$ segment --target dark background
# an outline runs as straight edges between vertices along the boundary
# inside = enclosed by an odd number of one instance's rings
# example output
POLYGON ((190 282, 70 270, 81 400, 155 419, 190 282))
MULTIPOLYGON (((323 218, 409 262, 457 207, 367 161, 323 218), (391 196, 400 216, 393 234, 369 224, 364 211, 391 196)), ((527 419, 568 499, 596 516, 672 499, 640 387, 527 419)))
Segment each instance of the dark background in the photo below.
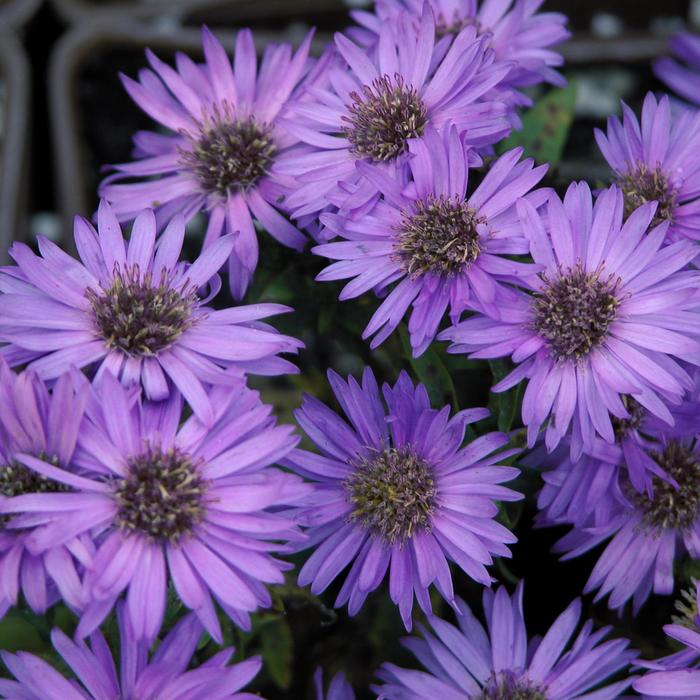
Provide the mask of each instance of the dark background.
MULTIPOLYGON (((3 253, 12 239, 30 240, 40 232, 70 247, 70 220, 75 213, 92 214, 101 165, 130 160, 131 133, 152 123, 127 97, 116 76, 119 70, 133 76, 145 63, 142 50, 149 45, 168 60, 178 48, 199 55, 199 25, 206 21, 230 45, 236 27, 253 26, 260 44, 285 38, 297 43, 311 25, 318 26, 317 48, 348 23, 348 7, 340 0, 135 0, 114 3, 103 0, 0 0, 0 243, 3 253)), ((428 381, 446 369, 453 380, 433 383, 431 394, 464 407, 489 404, 491 376, 487 364, 464 361, 437 349, 421 364, 411 363, 399 338, 392 338, 373 354, 358 337, 376 304, 368 295, 343 305, 337 302, 338 285, 317 285, 312 279, 323 265, 311 256, 292 254, 261 236, 261 266, 247 300, 270 299, 295 306, 297 314, 276 324, 283 330, 302 337, 308 348, 300 357, 301 377, 257 384, 283 420, 289 421, 303 389, 331 402, 324 376, 326 366, 345 372, 357 372, 368 362, 382 378, 392 382, 404 366, 428 381)), ((565 72, 578 88, 575 117, 560 164, 548 177, 558 187, 577 177, 601 184, 610 176, 592 138, 592 127, 603 125, 607 114, 618 110, 621 97, 637 108, 648 89, 662 89, 652 76, 650 62, 665 51, 668 36, 700 14, 700 3, 687 0, 548 0, 544 8, 569 13, 574 37, 562 50, 568 62, 565 72)), ((252 635, 229 630, 240 656, 263 652, 267 668, 252 687, 272 700, 306 697, 315 666, 347 671, 359 689, 367 686, 376 667, 385 659, 412 666, 412 660, 397 644, 403 628, 384 588, 376 592, 356 619, 330 610, 337 586, 319 599, 291 586, 275 591, 276 609, 259 617, 252 635)), ((581 591, 599 551, 570 563, 560 563, 548 551, 562 532, 532 529, 538 475, 525 473, 518 486, 531 495, 527 502, 504 513, 519 536, 512 561, 494 566, 494 575, 505 582, 526 578, 526 619, 531 633, 543 633, 558 614, 581 591)), ((673 599, 652 598, 636 619, 629 612, 621 619, 586 597, 586 613, 600 623, 612 624, 648 656, 669 652, 660 627, 671 620, 673 599)), ((17 610, 0 623, 0 649, 31 649, 55 661, 46 638, 50 625, 73 626, 69 613, 59 607, 47 622, 17 610)), ((479 589, 457 574, 457 590, 478 609, 479 589)), ((196 221, 189 250, 197 250, 196 221)), ((687 566, 679 579, 688 579, 687 566)))

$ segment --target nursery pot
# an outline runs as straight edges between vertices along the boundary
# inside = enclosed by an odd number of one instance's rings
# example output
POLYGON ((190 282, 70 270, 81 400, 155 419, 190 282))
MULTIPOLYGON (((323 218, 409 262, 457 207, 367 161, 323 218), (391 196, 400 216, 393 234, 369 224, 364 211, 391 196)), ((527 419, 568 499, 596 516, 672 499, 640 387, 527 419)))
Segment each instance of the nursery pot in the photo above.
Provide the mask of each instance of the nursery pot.
POLYGON ((0 255, 3 262, 7 262, 7 249, 11 242, 25 237, 27 224, 26 210, 25 181, 27 173, 27 129, 29 118, 29 70, 25 54, 16 38, 10 35, 0 35, 0 255))
POLYGON ((33 16, 43 0, 0 0, 0 32, 5 33, 22 26, 33 16))

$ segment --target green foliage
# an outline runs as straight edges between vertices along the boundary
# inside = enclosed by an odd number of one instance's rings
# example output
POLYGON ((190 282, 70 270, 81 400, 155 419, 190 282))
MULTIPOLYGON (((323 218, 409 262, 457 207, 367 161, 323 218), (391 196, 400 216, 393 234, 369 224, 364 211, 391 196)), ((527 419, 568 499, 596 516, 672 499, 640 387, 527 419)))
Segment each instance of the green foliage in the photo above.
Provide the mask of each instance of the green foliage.
POLYGON ((0 622, 0 648, 12 652, 20 650, 42 653, 47 645, 47 636, 49 631, 46 619, 27 611, 15 609, 10 611, 0 622))
POLYGON ((687 559, 678 563, 674 572, 674 577, 679 583, 679 587, 689 586, 700 579, 700 560, 694 559, 687 559))
POLYGON ((288 689, 291 683, 294 654, 294 641, 287 620, 278 616, 265 618, 261 623, 259 632, 261 641, 261 649, 265 667, 275 684, 282 689, 288 689))
POLYGON ((459 404, 453 380, 438 352, 436 343, 430 347, 418 358, 413 357, 408 331, 404 323, 400 325, 400 335, 404 354, 416 378, 426 386, 431 402, 435 406, 440 406, 444 404, 445 400, 449 400, 455 410, 459 410, 459 404))
MULTIPOLYGON (((523 384, 521 383, 505 392, 491 395, 490 402, 490 407, 497 417, 497 422, 498 430, 508 433, 514 426, 514 424, 519 415, 519 408, 521 403, 523 388, 523 384)), ((493 383, 495 384, 502 380, 513 368, 511 363, 508 360, 502 359, 488 361, 493 375, 493 383)))
POLYGON ((553 89, 536 103, 533 108, 527 111, 522 117, 523 129, 514 133, 497 147, 500 153, 519 146, 525 148, 525 155, 533 158, 539 163, 549 163, 555 167, 561 160, 573 121, 577 92, 576 83, 572 81, 565 89, 553 89))

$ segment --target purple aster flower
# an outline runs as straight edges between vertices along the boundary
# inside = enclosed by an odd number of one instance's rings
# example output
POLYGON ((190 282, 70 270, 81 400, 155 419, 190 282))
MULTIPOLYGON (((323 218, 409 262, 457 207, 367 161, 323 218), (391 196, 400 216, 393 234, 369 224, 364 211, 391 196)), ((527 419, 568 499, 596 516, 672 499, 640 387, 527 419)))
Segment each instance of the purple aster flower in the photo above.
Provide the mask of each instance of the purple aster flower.
MULTIPOLYGON (((508 259, 506 255, 528 253, 529 245, 521 229, 515 205, 516 200, 528 193, 544 176, 548 166, 534 168, 531 158, 521 162, 522 148, 509 151, 494 162, 479 186, 468 194, 468 147, 454 126, 442 134, 427 128, 422 139, 412 139, 409 143, 411 183, 405 188, 390 174, 375 165, 359 163, 358 170, 377 186, 383 197, 373 210, 358 220, 331 213, 322 215, 321 220, 334 233, 345 239, 315 247, 315 253, 337 261, 327 268, 316 278, 323 281, 354 277, 340 295, 341 300, 355 297, 370 289, 381 295, 391 288, 365 329, 363 337, 375 336, 370 347, 376 347, 397 327, 409 307, 413 306, 409 327, 414 354, 419 355, 431 344, 447 308, 454 324, 473 299, 497 315, 496 294, 498 282, 535 276, 538 268, 508 259)), ((541 190, 528 195, 534 206, 542 205, 547 191, 541 190)))
MULTIPOLYGON (((32 471, 23 462, 23 455, 31 455, 71 472, 76 442, 83 419, 88 388, 86 379, 79 384, 69 375, 61 375, 50 392, 34 373, 27 372, 17 375, 0 359, 0 482, 0 503, 13 496, 43 493, 59 493, 66 490, 65 485, 32 471)), ((0 617, 10 608, 17 605, 20 589, 30 609, 40 615, 61 598, 74 610, 80 610, 84 602, 79 574, 80 562, 88 562, 92 553, 91 542, 75 539, 35 555, 27 547, 28 530, 10 528, 8 518, 3 516, 0 520, 0 617)))
POLYGON ((216 387, 210 391, 216 420, 210 429, 193 415, 178 429, 182 406, 179 395, 162 404, 142 403, 134 392, 123 387, 107 372, 88 406, 87 424, 82 427, 74 463, 85 472, 81 477, 36 458, 22 456, 23 462, 34 471, 68 487, 67 492, 21 495, 0 504, 0 512, 18 514, 10 525, 32 526, 26 546, 37 555, 83 534, 90 534, 98 547, 83 580, 88 603, 78 629, 83 637, 99 625, 123 591, 127 591, 126 605, 135 636, 152 641, 160 628, 165 607, 168 576, 184 605, 194 611, 208 632, 220 643, 222 635, 212 596, 235 623, 247 629, 252 611, 271 602, 265 583, 281 583, 287 564, 270 556, 272 551, 284 551, 287 540, 300 540, 299 529, 275 509, 295 503, 308 492, 299 478, 269 466, 288 453, 298 441, 288 426, 276 427, 270 407, 261 403, 258 393, 247 389, 242 381, 234 387, 216 387))
POLYGON ((419 660, 427 670, 423 671, 405 669, 386 663, 378 674, 385 684, 375 688, 381 700, 423 700, 428 697, 447 700, 505 700, 573 700, 580 698, 617 699, 631 683, 632 678, 603 685, 612 676, 624 670, 637 654, 628 648, 629 643, 625 638, 602 641, 609 631, 609 627, 594 631, 592 621, 586 621, 570 645, 581 616, 581 600, 575 600, 557 619, 543 638, 529 640, 523 617, 521 582, 511 598, 503 586, 495 592, 486 588, 483 594, 483 604, 487 625, 486 631, 465 603, 459 599, 458 628, 436 617, 429 618, 433 632, 422 628, 423 639, 414 637, 404 640, 404 644, 419 660))
MULTIPOLYGON (((508 75, 506 83, 514 87, 528 87, 543 81, 560 86, 565 84, 565 80, 555 69, 563 64, 562 56, 550 48, 568 39, 570 35, 566 28, 567 17, 561 13, 538 12, 545 0, 427 0, 435 15, 438 36, 455 35, 468 26, 474 26, 480 35, 488 35, 490 48, 495 51, 497 59, 512 62, 514 67, 508 75)), ((383 23, 398 21, 402 13, 408 13, 418 25, 425 0, 376 0, 376 14, 360 11, 353 13, 354 20, 375 35, 379 34, 383 23)))
MULTIPOLYGON (((542 441, 522 460, 523 465, 543 471, 542 478, 544 484, 538 495, 537 504, 540 511, 537 520, 538 525, 568 524, 583 527, 591 522, 608 522, 617 505, 612 495, 624 464, 620 464, 619 456, 598 458, 584 453, 576 460, 571 457, 569 441, 565 438, 552 453, 548 453, 542 441)), ((611 445, 599 440, 597 445, 604 450, 611 445)))
POLYGON ((389 173, 401 173, 406 161, 409 139, 421 137, 428 126, 441 130, 454 124, 460 132, 466 131, 469 145, 480 147, 495 143, 510 131, 507 105, 486 95, 510 72, 511 64, 495 61, 494 51, 486 48, 486 37, 479 37, 472 26, 461 31, 446 52, 436 45, 437 37, 433 12, 426 3, 422 16, 420 33, 415 33, 408 15, 396 23, 382 23, 377 51, 367 52, 342 34, 336 34, 337 60, 328 67, 328 87, 313 86, 308 88, 305 103, 295 104, 293 118, 284 119, 284 127, 309 146, 307 151, 291 152, 274 166, 280 173, 293 176, 302 184, 286 201, 296 218, 321 212, 331 203, 358 216, 377 199, 375 184, 363 177, 356 164, 363 161, 379 165, 389 173))
POLYGON ((653 67, 656 74, 669 87, 693 105, 700 106, 700 37, 689 33, 680 33, 671 40, 671 48, 678 60, 666 57, 656 61, 653 67))
POLYGON ((256 676, 263 664, 258 656, 234 665, 227 665, 235 649, 226 647, 198 668, 187 670, 203 630, 193 614, 187 615, 176 624, 149 659, 149 644, 135 636, 124 608, 118 614, 120 633, 120 655, 119 674, 108 643, 99 631, 91 636, 90 645, 80 640, 73 641, 58 629, 54 629, 51 636, 54 647, 72 673, 74 678, 68 679, 44 660, 25 652, 14 654, 2 652, 3 661, 17 680, 0 679, 0 697, 10 700, 251 700, 258 695, 236 692, 256 676))
POLYGON ((355 700, 355 695, 351 686, 346 679, 344 673, 337 673, 333 678, 328 688, 328 692, 324 694, 323 687, 323 678, 322 669, 318 668, 314 675, 314 685, 316 693, 316 700, 346 700, 355 700))
POLYGON ((207 248, 192 265, 178 262, 184 237, 183 217, 174 218, 157 242, 154 213, 147 209, 137 217, 128 243, 124 241, 117 219, 109 206, 102 201, 98 213, 98 232, 84 219, 76 218, 74 237, 82 262, 77 262, 44 237, 38 239, 41 256, 36 256, 26 244, 15 243, 9 252, 19 267, 2 269, 0 281, 0 340, 8 344, 1 350, 11 364, 25 363, 44 380, 52 380, 72 367, 97 367, 97 375, 108 370, 127 384, 140 380, 149 399, 157 401, 167 398, 175 385, 202 421, 211 422, 215 411, 207 394, 208 386, 236 381, 229 367, 261 374, 278 374, 297 370, 294 365, 276 355, 281 352, 297 352, 301 342, 278 333, 258 319, 291 310, 280 305, 262 304, 213 311, 197 293, 217 272, 233 248, 232 236, 225 236, 207 248))
POLYGON ((653 477, 669 480, 659 463, 649 456, 649 448, 654 449, 656 440, 663 436, 680 438, 700 432, 700 402, 688 399, 678 406, 670 406, 673 427, 659 419, 628 395, 621 399, 631 417, 624 419, 612 418, 615 440, 613 444, 595 437, 590 454, 583 453, 578 459, 571 459, 568 439, 564 439, 552 453, 548 454, 542 440, 521 462, 526 466, 546 469, 542 475, 545 484, 538 498, 538 506, 542 512, 540 519, 543 523, 568 523, 582 526, 595 511, 596 520, 606 522, 614 505, 609 496, 615 492, 617 480, 624 477, 637 492, 646 492, 651 498, 653 491, 653 477))
POLYGON ((489 415, 487 410, 479 408, 462 411, 450 418, 450 408, 432 409, 424 385, 415 386, 403 371, 394 386, 383 385, 384 405, 373 372, 365 368, 361 385, 351 376, 346 382, 329 370, 329 382, 350 423, 309 395, 295 414, 300 426, 321 451, 321 455, 295 449, 284 463, 315 482, 314 492, 299 512, 300 521, 309 527, 309 541, 302 544, 316 548, 299 573, 299 585, 311 584, 312 593, 320 593, 350 565, 350 569, 335 603, 337 607, 347 604, 351 616, 360 609, 369 593, 378 587, 389 570, 389 596, 399 607, 405 626, 410 629, 414 594, 424 612, 431 611, 429 588, 432 584, 449 603, 455 604, 448 559, 473 579, 488 585, 492 580, 486 568, 496 556, 510 556, 507 544, 517 541, 513 534, 494 520, 498 510, 497 501, 517 501, 523 496, 499 484, 515 479, 519 470, 497 464, 519 451, 513 450, 492 454, 509 442, 504 433, 488 433, 463 446, 466 426, 489 415))
POLYGON ((655 222, 669 221, 669 237, 673 240, 684 237, 700 241, 700 113, 694 110, 682 110, 672 115, 669 98, 665 95, 658 102, 651 92, 645 99, 640 123, 628 106, 623 103, 623 121, 613 117, 609 118, 607 135, 596 128, 595 135, 601 151, 617 176, 617 182, 625 197, 625 210, 627 215, 646 202, 654 201, 658 203, 655 222))
POLYGON ((586 525, 576 527, 555 545, 555 551, 566 553, 564 558, 571 559, 610 539, 598 560, 586 585, 585 592, 597 590, 596 601, 609 594, 609 608, 621 610, 631 598, 636 613, 652 591, 660 595, 670 595, 674 589, 674 561, 688 552, 692 558, 700 558, 700 447, 695 437, 683 438, 663 438, 647 448, 647 457, 657 463, 668 478, 653 477, 653 491, 641 493, 635 491, 623 476, 611 483, 614 504, 602 517, 593 517, 586 525))
POLYGON ((224 232, 236 234, 229 259, 229 281, 233 297, 242 298, 257 266, 258 245, 254 222, 259 224, 281 243, 301 251, 307 238, 279 212, 281 202, 294 182, 274 174, 273 164, 298 141, 280 124, 290 100, 309 68, 308 55, 312 32, 294 55, 289 44, 268 45, 258 71, 253 35, 248 29, 238 32, 233 63, 212 33, 205 27, 201 32, 206 63, 198 64, 178 53, 175 70, 147 51, 147 57, 152 69, 141 70, 138 82, 122 75, 122 81, 130 96, 146 113, 172 133, 139 132, 135 136, 136 162, 113 166, 117 172, 104 181, 100 190, 122 220, 131 220, 144 208, 156 206, 160 224, 179 211, 188 220, 201 210, 208 214, 208 226, 204 244, 205 248, 224 232))
POLYGON ((686 649, 655 661, 636 661, 637 665, 652 669, 644 676, 633 683, 633 688, 645 698, 687 698, 695 700, 700 696, 700 669, 697 662, 700 657, 700 616, 698 616, 698 590, 697 585, 692 590, 683 592, 684 601, 675 603, 682 616, 674 619, 676 623, 664 626, 664 630, 669 637, 685 645, 686 649))
POLYGON ((664 222, 648 231, 658 206, 649 202, 632 213, 623 224, 624 201, 622 192, 615 186, 601 192, 594 205, 589 187, 584 182, 570 185, 563 203, 555 193, 550 196, 546 216, 540 216, 530 203, 522 199, 518 204, 523 230, 529 239, 533 261, 544 266, 534 295, 514 289, 500 303, 500 318, 477 314, 441 334, 440 338, 454 341, 450 352, 468 352, 472 358, 511 357, 518 367, 492 389, 500 393, 528 378, 522 406, 522 419, 528 430, 528 446, 533 447, 543 424, 547 448, 552 451, 572 426, 572 449, 576 460, 584 446, 590 449, 597 434, 611 444, 615 436, 611 417, 627 420, 631 417, 621 398, 628 394, 651 413, 671 424, 672 419, 664 401, 677 404, 695 384, 676 358, 700 364, 700 345, 695 338, 700 330, 696 291, 699 273, 684 269, 697 253, 694 242, 681 241, 662 247, 669 223, 664 222))

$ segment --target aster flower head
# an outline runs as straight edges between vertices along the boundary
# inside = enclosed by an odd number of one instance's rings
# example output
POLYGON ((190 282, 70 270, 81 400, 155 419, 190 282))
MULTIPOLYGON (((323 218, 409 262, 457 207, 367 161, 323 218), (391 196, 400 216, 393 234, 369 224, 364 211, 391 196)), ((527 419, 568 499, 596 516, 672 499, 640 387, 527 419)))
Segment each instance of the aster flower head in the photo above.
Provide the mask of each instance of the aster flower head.
POLYGON ((384 685, 374 688, 381 700, 421 700, 425 698, 443 698, 451 700, 568 700, 593 697, 604 699, 619 697, 631 683, 631 679, 610 683, 608 679, 626 668, 636 654, 625 639, 603 640, 611 628, 594 631, 592 621, 586 621, 574 638, 581 614, 581 600, 575 600, 556 620, 542 639, 529 639, 523 618, 522 599, 523 587, 521 582, 512 598, 502 586, 495 592, 484 589, 483 604, 487 626, 486 630, 465 603, 459 599, 458 628, 436 617, 429 618, 432 631, 422 628, 423 640, 413 636, 403 642, 423 664, 425 671, 405 669, 385 663, 378 674, 384 685), (587 691, 605 684, 593 693, 587 691))
POLYGON ((494 520, 498 510, 497 501, 517 501, 523 496, 499 484, 515 479, 519 470, 498 464, 518 451, 494 453, 509 442, 503 433, 488 433, 463 446, 466 426, 489 415, 487 409, 468 409, 449 418, 450 408, 432 409, 424 385, 415 386, 404 372, 394 386, 383 385, 384 404, 372 371, 366 368, 360 385, 352 376, 346 382, 329 370, 329 382, 347 418, 347 422, 315 398, 307 395, 296 415, 299 424, 322 454, 295 449, 283 463, 314 482, 314 492, 298 513, 299 521, 308 526, 309 541, 302 545, 316 548, 299 573, 299 585, 311 584, 312 593, 320 593, 350 565, 350 570, 337 597, 336 606, 348 605, 350 615, 355 614, 389 571, 389 596, 398 606, 405 625, 410 629, 414 594, 423 611, 430 611, 429 587, 433 585, 448 602, 455 604, 448 559, 473 579, 487 585, 492 580, 486 568, 495 556, 509 556, 507 545, 516 541, 512 533, 494 520))
POLYGON ((666 85, 694 106, 700 106, 700 37, 691 33, 683 32, 675 36, 670 43, 675 58, 665 57, 658 60, 654 63, 654 72, 666 85))
POLYGON ((638 665, 650 669, 644 676, 634 681, 633 688, 645 698, 683 698, 694 699, 700 696, 700 670, 698 662, 700 658, 700 618, 698 614, 698 589, 697 584, 691 589, 684 592, 685 603, 676 604, 684 616, 680 618, 676 618, 674 624, 664 626, 665 633, 672 639, 684 645, 684 649, 669 656, 653 661, 637 661, 638 665))
POLYGON ((347 681, 344 673, 337 673, 332 679, 325 694, 323 687, 323 676, 322 669, 318 668, 314 674, 314 686, 316 694, 316 700, 346 700, 355 700, 355 695, 351 686, 347 681))
POLYGON ((669 98, 664 95, 659 101, 650 93, 646 96, 640 122, 628 106, 623 103, 623 120, 613 117, 609 118, 607 135, 596 128, 595 135, 601 151, 617 176, 617 182, 625 197, 625 210, 627 215, 648 201, 657 201, 656 222, 666 221, 670 223, 668 234, 671 240, 685 237, 700 241, 700 116, 696 111, 684 110, 672 114, 669 98))
POLYGON ((528 446, 533 447, 544 424, 546 446, 552 451, 572 426, 571 445, 576 459, 584 447, 591 448, 597 435, 610 444, 616 439, 612 418, 628 420, 632 417, 621 398, 630 395, 652 414, 672 425, 673 420, 665 402, 678 404, 694 382, 679 360, 700 363, 700 345, 696 339, 700 317, 694 296, 699 274, 684 269, 697 253, 692 241, 680 241, 663 247, 668 225, 667 221, 649 230, 657 209, 656 203, 647 203, 630 214, 624 222, 624 194, 615 186, 603 191, 594 203, 586 183, 571 184, 563 202, 553 193, 543 217, 524 199, 518 203, 522 227, 529 239, 534 262, 544 266, 534 295, 515 290, 502 301, 500 319, 482 314, 473 316, 438 336, 453 342, 450 352, 466 352, 476 359, 511 356, 517 367, 492 389, 501 392, 527 378, 521 416, 528 429, 528 446))
POLYGON ((208 632, 220 643, 221 631, 213 601, 217 601, 235 624, 248 629, 250 612, 271 602, 266 583, 281 583, 288 565, 270 555, 284 550, 287 542, 301 537, 297 527, 277 511, 279 507, 296 503, 307 491, 299 478, 270 467, 298 443, 288 427, 277 427, 270 408, 240 381, 236 386, 214 388, 211 392, 216 419, 210 429, 193 415, 178 429, 183 404, 177 395, 162 404, 143 403, 133 389, 126 389, 106 372, 88 406, 88 422, 81 431, 74 463, 84 472, 79 476, 37 458, 23 457, 23 462, 35 472, 66 486, 67 492, 16 496, 0 503, 0 512, 17 514, 10 526, 32 527, 26 545, 36 556, 79 535, 90 535, 97 549, 84 576, 84 589, 88 602, 77 631, 83 636, 94 631, 124 590, 132 630, 139 639, 152 640, 161 628, 169 579, 183 604, 194 611, 208 632))
POLYGON ((297 351, 301 342, 280 334, 259 319, 290 310, 285 306, 262 304, 218 310, 209 309, 197 289, 204 288, 228 257, 234 242, 231 236, 222 237, 190 265, 178 262, 184 238, 184 221, 177 216, 156 241, 156 224, 153 212, 147 209, 136 218, 128 243, 124 239, 112 209, 103 200, 97 215, 97 231, 84 219, 76 217, 74 237, 81 261, 73 259, 44 237, 38 237, 40 257, 24 244, 16 242, 9 251, 18 266, 0 271, 0 340, 6 343, 2 351, 11 364, 25 363, 44 380, 52 380, 73 366, 111 372, 126 384, 139 381, 151 401, 167 399, 174 387, 183 394, 195 413, 206 422, 211 422, 214 410, 207 394, 207 386, 235 382, 231 368, 261 374, 277 374, 296 370, 295 366, 277 354, 297 351))
POLYGON ((684 438, 662 438, 646 447, 646 458, 657 463, 664 476, 653 476, 651 490, 640 493, 633 489, 624 475, 611 484, 613 500, 605 513, 597 513, 587 522, 576 526, 555 545, 555 551, 565 553, 564 558, 571 559, 609 540, 586 584, 585 592, 597 591, 596 601, 609 595, 608 606, 613 609, 622 609, 630 599, 636 612, 652 592, 659 595, 670 595, 674 589, 674 562, 686 553, 696 560, 700 555, 700 448, 694 432, 684 438))
POLYGON ((422 138, 409 141, 411 183, 406 188, 379 167, 361 163, 357 168, 381 191, 382 199, 372 211, 359 219, 328 213, 320 218, 327 228, 344 239, 317 246, 314 253, 337 261, 326 268, 316 279, 325 280, 354 277, 341 294, 341 300, 355 297, 372 288, 380 296, 390 289, 365 330, 363 337, 374 336, 371 346, 376 347, 397 327, 409 307, 413 308, 408 326, 415 355, 421 354, 433 340, 448 307, 453 323, 474 302, 498 314, 496 301, 498 282, 533 277, 538 268, 508 259, 507 254, 527 254, 529 245, 520 227, 515 201, 526 194, 536 207, 547 197, 544 190, 528 193, 546 173, 547 165, 534 168, 532 159, 521 161, 522 148, 509 151, 494 162, 478 187, 469 188, 468 146, 455 127, 441 133, 428 128, 422 138))
POLYGON ((150 68, 140 71, 138 82, 121 75, 126 91, 143 110, 171 133, 140 132, 134 136, 137 161, 113 166, 116 172, 104 181, 99 191, 108 200, 121 220, 131 220, 144 208, 155 207, 161 224, 178 211, 188 220, 201 210, 209 216, 205 248, 223 233, 237 234, 229 254, 229 282, 235 299, 243 296, 257 266, 258 245, 254 222, 258 223, 282 244, 298 250, 302 249, 307 238, 280 213, 280 202, 289 191, 290 181, 273 173, 273 165, 297 141, 281 125, 281 118, 309 68, 308 55, 312 34, 308 35, 295 54, 289 44, 269 44, 258 68, 253 34, 248 30, 238 32, 233 63, 212 33, 206 27, 201 31, 205 62, 201 65, 178 53, 176 69, 169 66, 147 51, 150 68))
MULTIPOLYGON (((51 392, 33 372, 13 373, 4 361, 0 360, 0 502, 18 495, 31 496, 38 493, 60 493, 67 490, 66 486, 33 471, 23 463, 23 455, 32 455, 71 472, 77 438, 82 425, 88 389, 86 381, 80 382, 69 375, 60 376, 51 392)), ((10 528, 10 518, 1 516, 0 524, 0 616, 17 604, 20 591, 29 607, 38 615, 62 598, 73 610, 79 610, 84 603, 80 580, 81 560, 84 564, 90 557, 90 543, 75 539, 36 555, 27 548, 28 530, 10 528)))
POLYGON ((98 630, 92 635, 89 644, 79 640, 72 640, 59 629, 54 629, 51 635, 53 646, 70 670, 71 677, 67 678, 44 660, 24 651, 14 654, 2 651, 2 659, 16 680, 0 679, 0 697, 10 700, 129 700, 245 700, 255 696, 239 692, 260 670, 262 663, 258 656, 237 664, 227 665, 235 649, 226 647, 198 668, 188 669, 202 634, 202 627, 193 614, 186 615, 174 626, 149 659, 149 644, 135 636, 126 612, 122 607, 118 614, 120 634, 120 664, 116 664, 106 640, 98 630))
MULTIPOLYGON (((556 69, 563 64, 563 57, 551 48, 567 39, 570 35, 566 27, 566 16, 559 13, 539 12, 544 0, 527 1, 523 0, 427 0, 434 13, 438 36, 454 36, 467 26, 474 26, 480 35, 488 35, 490 48, 494 50, 499 60, 512 62, 514 66, 504 81, 508 86, 525 87, 544 81, 560 86, 566 83, 556 69)), ((417 24, 421 17, 424 0, 376 0, 376 14, 359 11, 352 14, 359 24, 374 34, 379 34, 383 22, 396 22, 404 12, 409 14, 417 24)))
POLYGON ((523 465, 544 470, 542 474, 543 486, 538 495, 537 502, 538 509, 537 524, 544 526, 556 524, 567 524, 584 527, 593 522, 608 522, 612 511, 616 510, 617 504, 613 495, 622 467, 616 460, 598 459, 585 453, 576 459, 572 458, 568 442, 565 438, 553 452, 547 453, 544 444, 540 444, 525 457, 523 465))
POLYGON ((275 166, 280 173, 293 176, 302 184, 286 201, 296 218, 322 212, 330 203, 356 215, 372 206, 377 197, 376 187, 355 167, 359 161, 373 163, 400 178, 406 161, 410 138, 422 138, 428 126, 441 130, 454 124, 460 133, 466 130, 468 143, 475 147, 488 146, 503 138, 510 130, 505 104, 486 94, 508 74, 510 64, 496 61, 493 51, 486 48, 486 40, 470 26, 461 31, 445 53, 436 46, 437 37, 433 12, 426 3, 423 11, 420 32, 416 34, 407 16, 395 23, 382 23, 378 40, 381 50, 368 52, 340 33, 336 35, 337 60, 327 67, 328 86, 309 86, 303 102, 294 106, 293 116, 284 121, 285 127, 308 146, 306 151, 292 152, 275 166))
POLYGON ((543 440, 521 461, 526 466, 544 470, 542 476, 544 485, 538 497, 539 519, 543 524, 566 523, 584 526, 591 517, 598 522, 606 522, 615 506, 613 495, 621 478, 635 491, 652 497, 654 478, 668 481, 672 479, 658 462, 649 456, 649 451, 656 451, 657 441, 663 437, 681 439, 700 432, 700 403, 692 396, 677 406, 669 406, 673 426, 669 425, 652 414, 632 397, 623 396, 622 401, 631 416, 626 419, 611 418, 616 438, 612 444, 595 437, 590 452, 585 452, 577 459, 571 458, 569 441, 566 437, 555 450, 548 455, 543 440))

